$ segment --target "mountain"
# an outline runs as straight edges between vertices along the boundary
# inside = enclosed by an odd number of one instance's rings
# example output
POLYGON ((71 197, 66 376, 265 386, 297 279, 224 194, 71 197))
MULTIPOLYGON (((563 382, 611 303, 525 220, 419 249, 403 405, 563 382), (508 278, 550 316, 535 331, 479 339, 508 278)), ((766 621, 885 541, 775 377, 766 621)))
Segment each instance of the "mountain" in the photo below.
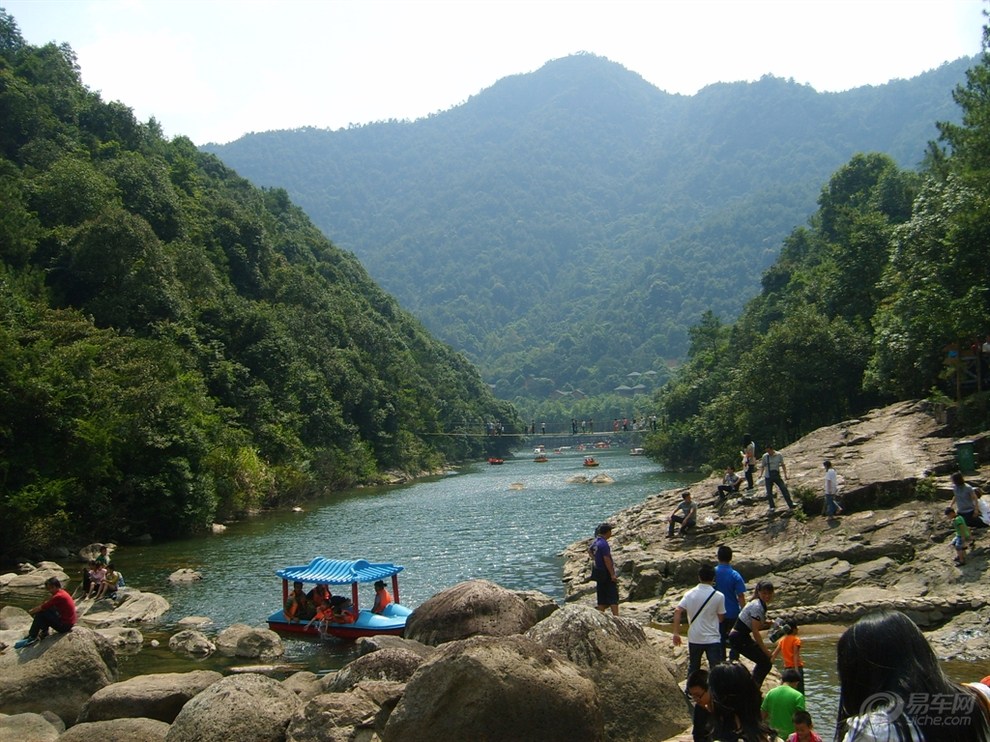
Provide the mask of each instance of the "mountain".
POLYGON ((838 93, 822 93, 789 80, 767 77, 752 83, 718 83, 690 96, 666 94, 622 66, 598 56, 583 54, 555 60, 533 73, 505 78, 454 109, 412 122, 388 121, 334 131, 307 129, 250 134, 229 144, 204 147, 257 184, 283 187, 339 246, 354 253, 377 281, 439 336, 474 360, 502 398, 521 400, 563 389, 600 394, 626 382, 629 372, 656 371, 664 379, 669 362, 684 357, 689 329, 707 309, 731 319, 759 289, 761 272, 773 263, 785 235, 807 219, 828 176, 857 152, 882 151, 907 168, 919 164, 940 120, 959 120, 951 95, 973 60, 962 59, 917 77, 838 93))
POLYGON ((123 103, 108 103, 82 85, 74 54, 67 45, 30 46, 23 41, 13 18, 0 9, 0 385, 0 560, 66 543, 180 536, 206 530, 211 523, 267 507, 294 504, 343 486, 392 478, 394 470, 417 473, 454 461, 507 453, 508 438, 485 434, 485 424, 499 420, 511 430, 521 425, 510 405, 496 399, 466 358, 438 341, 372 281, 354 256, 333 246, 281 189, 260 190, 184 137, 166 140, 154 120, 141 124, 123 103))

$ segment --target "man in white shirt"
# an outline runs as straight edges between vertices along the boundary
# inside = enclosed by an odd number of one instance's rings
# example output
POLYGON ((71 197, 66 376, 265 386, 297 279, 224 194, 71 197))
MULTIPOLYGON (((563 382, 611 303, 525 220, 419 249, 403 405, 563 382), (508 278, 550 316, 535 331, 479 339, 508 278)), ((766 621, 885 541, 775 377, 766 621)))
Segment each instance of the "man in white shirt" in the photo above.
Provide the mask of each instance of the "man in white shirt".
POLYGON ((719 626, 725 615, 724 595, 714 587, 715 569, 711 564, 703 564, 698 571, 699 584, 686 593, 673 612, 673 644, 678 647, 681 643, 680 628, 683 615, 689 616, 688 641, 689 656, 688 676, 700 668, 701 656, 705 654, 710 669, 722 661, 721 637, 719 626))

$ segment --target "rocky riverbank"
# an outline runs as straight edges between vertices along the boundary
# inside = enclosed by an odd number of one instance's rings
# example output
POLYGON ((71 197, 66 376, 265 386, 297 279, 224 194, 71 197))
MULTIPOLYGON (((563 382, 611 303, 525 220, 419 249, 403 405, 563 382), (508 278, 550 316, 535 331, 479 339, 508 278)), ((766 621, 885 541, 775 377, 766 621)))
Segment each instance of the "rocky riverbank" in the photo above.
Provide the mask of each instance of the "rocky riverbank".
MULTIPOLYGON (((801 623, 847 623, 878 607, 900 608, 925 629, 940 655, 947 659, 990 659, 990 596, 983 585, 990 574, 990 529, 977 532, 977 547, 962 568, 952 564, 951 526, 942 511, 951 499, 949 476, 957 467, 955 442, 923 401, 893 405, 858 419, 823 428, 782 449, 789 478, 787 482, 799 509, 789 514, 778 492, 776 515, 768 515, 762 487, 749 495, 744 492, 718 508, 714 494, 718 481, 711 478, 692 487, 663 493, 616 514, 612 549, 619 573, 623 614, 645 622, 670 623, 673 609, 685 590, 695 585, 698 565, 714 561, 718 544, 729 544, 735 553, 734 564, 751 587, 760 579, 769 579, 777 586, 773 615, 793 615, 801 623), (667 519, 685 489, 699 505, 698 529, 685 537, 666 538, 667 519), (823 460, 830 459, 838 472, 844 514, 836 518, 823 517, 823 460)), ((585 601, 594 591, 587 581, 586 542, 568 547, 564 572, 568 600, 585 601)), ((986 434, 974 438, 978 461, 988 459, 990 440, 986 434)), ((990 468, 982 467, 966 479, 986 491, 990 468)))

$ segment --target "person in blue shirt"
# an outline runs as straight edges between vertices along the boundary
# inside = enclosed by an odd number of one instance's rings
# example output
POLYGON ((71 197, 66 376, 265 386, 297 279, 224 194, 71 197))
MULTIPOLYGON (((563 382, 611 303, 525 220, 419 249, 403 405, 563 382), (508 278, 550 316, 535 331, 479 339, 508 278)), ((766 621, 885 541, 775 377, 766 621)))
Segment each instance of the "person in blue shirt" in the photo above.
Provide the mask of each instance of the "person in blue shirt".
POLYGON ((738 655, 729 646, 728 635, 738 617, 740 610, 746 605, 746 584, 740 573, 730 565, 734 554, 730 546, 720 545, 717 551, 717 559, 718 563, 715 569, 715 587, 724 595, 725 611, 725 617, 720 626, 720 632, 722 640, 722 660, 725 661, 727 648, 729 649, 729 660, 736 660, 738 655))

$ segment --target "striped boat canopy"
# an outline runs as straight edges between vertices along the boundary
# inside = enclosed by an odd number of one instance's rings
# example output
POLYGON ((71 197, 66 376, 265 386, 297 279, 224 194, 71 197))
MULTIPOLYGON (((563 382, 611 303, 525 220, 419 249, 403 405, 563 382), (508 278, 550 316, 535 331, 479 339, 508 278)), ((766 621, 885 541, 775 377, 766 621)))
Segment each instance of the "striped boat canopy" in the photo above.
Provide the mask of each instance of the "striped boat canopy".
POLYGON ((277 570, 275 574, 285 580, 339 585, 357 582, 372 582, 398 574, 405 567, 389 563, 371 563, 364 559, 354 560, 335 560, 317 556, 308 565, 292 566, 277 570))

